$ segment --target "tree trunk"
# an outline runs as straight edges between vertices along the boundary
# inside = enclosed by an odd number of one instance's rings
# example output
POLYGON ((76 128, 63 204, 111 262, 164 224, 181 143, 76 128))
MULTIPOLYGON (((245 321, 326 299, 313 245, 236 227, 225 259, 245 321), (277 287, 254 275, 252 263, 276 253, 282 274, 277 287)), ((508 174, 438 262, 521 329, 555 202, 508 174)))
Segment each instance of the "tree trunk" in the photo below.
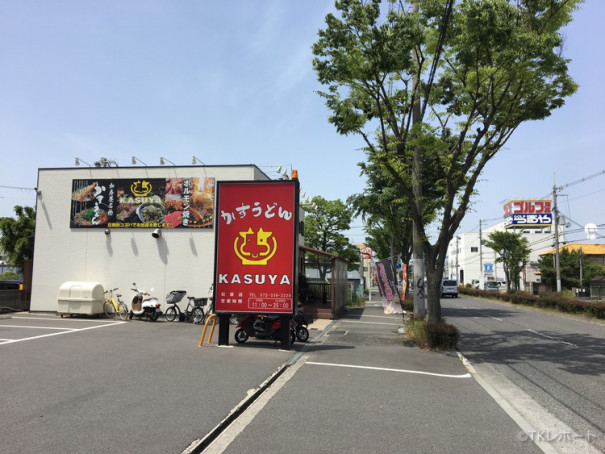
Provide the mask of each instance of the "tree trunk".
MULTIPOLYGON (((425 271, 427 276, 427 294, 428 321, 433 322, 437 322, 441 321, 441 307, 440 303, 441 291, 441 281, 442 281, 444 265, 437 263, 428 263, 428 266, 425 267, 425 271)), ((440 261, 430 257, 429 261, 433 262, 436 261, 440 261)))

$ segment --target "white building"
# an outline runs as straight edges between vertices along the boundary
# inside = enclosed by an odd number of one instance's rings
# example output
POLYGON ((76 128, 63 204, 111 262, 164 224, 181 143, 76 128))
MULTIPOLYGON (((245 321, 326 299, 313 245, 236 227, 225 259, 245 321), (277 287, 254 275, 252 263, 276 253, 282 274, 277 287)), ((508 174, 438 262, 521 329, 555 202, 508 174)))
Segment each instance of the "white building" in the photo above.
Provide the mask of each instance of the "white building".
POLYGON ((134 281, 142 289, 154 289, 152 294, 162 300, 170 290, 186 290, 189 296, 206 297, 213 281, 215 240, 214 215, 214 189, 216 181, 233 181, 270 180, 268 176, 252 164, 227 166, 100 167, 39 169, 37 190, 35 243, 31 303, 31 311, 57 311, 57 298, 61 285, 68 281, 100 283, 105 289, 118 288, 128 303, 134 293, 130 290, 134 281), (152 234, 158 227, 161 233, 152 234))
MULTIPOLYGON (((484 244, 490 233, 497 231, 504 231, 505 221, 498 224, 485 229, 480 232, 468 232, 455 236, 448 246, 448 253, 445 264, 444 277, 457 280, 462 284, 473 284, 489 281, 501 282, 505 287, 505 273, 501 263, 496 263, 497 255, 495 251, 485 246, 480 247, 480 235, 484 244)), ((531 229, 513 228, 506 229, 506 231, 523 234, 527 239, 532 250, 527 264, 520 279, 521 289, 530 289, 534 283, 540 283, 540 275, 536 274, 538 270, 539 255, 553 248, 554 239, 554 229, 549 227, 531 229)), ((559 242, 564 243, 564 232, 559 231, 559 242)))

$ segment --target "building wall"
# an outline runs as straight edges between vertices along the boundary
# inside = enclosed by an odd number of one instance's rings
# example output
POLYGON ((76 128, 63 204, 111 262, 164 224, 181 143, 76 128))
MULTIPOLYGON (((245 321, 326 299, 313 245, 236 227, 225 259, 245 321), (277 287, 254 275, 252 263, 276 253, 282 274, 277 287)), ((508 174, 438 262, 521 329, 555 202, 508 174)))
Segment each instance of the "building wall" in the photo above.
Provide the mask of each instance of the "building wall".
MULTIPOLYGON (((474 280, 480 280, 482 271, 480 267, 480 255, 479 250, 480 236, 479 232, 467 232, 453 238, 449 245, 444 277, 461 280, 461 273, 464 277, 463 284, 469 284, 474 280)), ((506 231, 523 234, 527 238, 532 250, 525 272, 525 281, 521 278, 521 284, 524 289, 524 281, 528 284, 540 282, 540 276, 536 274, 540 254, 552 248, 554 240, 553 230, 549 228, 542 229, 510 229, 506 231)), ((502 264, 496 264, 497 253, 484 245, 481 254, 483 264, 489 263, 493 264, 494 274, 484 276, 485 281, 490 280, 505 281, 505 276, 502 264)), ((495 231, 504 231, 504 223, 500 223, 482 230, 483 243, 488 239, 489 234, 495 231)), ((560 242, 564 242, 564 232, 559 233, 560 242)))
POLYGON ((266 180, 270 179, 254 165, 236 166, 187 166, 39 169, 34 261, 31 306, 31 311, 56 311, 59 288, 65 281, 78 281, 99 282, 106 289, 118 287, 128 305, 135 293, 130 290, 134 281, 139 288, 147 289, 154 288, 152 294, 162 301, 170 290, 186 290, 189 296, 204 297, 209 295, 209 289, 213 281, 215 229, 163 229, 160 239, 152 238, 152 228, 113 228, 107 236, 102 228, 70 228, 70 216, 72 180, 77 179, 214 177, 216 182, 234 180, 266 180))

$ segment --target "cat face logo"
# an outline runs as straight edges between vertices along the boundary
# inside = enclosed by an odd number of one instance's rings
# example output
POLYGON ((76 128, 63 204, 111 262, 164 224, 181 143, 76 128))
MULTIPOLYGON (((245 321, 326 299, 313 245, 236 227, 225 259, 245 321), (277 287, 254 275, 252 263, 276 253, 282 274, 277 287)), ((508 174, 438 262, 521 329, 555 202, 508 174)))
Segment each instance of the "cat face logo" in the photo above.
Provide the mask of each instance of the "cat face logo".
POLYGON ((239 232, 234 241, 234 250, 236 254, 242 262, 242 265, 267 265, 268 261, 273 257, 277 249, 277 241, 272 232, 266 232, 261 228, 255 233, 250 227, 247 231, 239 232))
POLYGON ((132 183, 130 188, 134 196, 141 197, 147 196, 152 190, 152 186, 150 182, 146 181, 141 181, 139 180, 132 183))

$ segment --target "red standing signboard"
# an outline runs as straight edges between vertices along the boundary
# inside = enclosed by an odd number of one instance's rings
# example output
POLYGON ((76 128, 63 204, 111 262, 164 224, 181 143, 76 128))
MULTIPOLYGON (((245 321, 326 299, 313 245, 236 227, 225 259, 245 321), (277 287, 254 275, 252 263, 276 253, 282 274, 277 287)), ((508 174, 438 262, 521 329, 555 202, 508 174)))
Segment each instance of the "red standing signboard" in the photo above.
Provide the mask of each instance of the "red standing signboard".
POLYGON ((215 287, 214 300, 216 313, 260 313, 293 314, 295 289, 297 237, 298 180, 285 181, 253 182, 219 182, 217 186, 215 269, 215 287))

